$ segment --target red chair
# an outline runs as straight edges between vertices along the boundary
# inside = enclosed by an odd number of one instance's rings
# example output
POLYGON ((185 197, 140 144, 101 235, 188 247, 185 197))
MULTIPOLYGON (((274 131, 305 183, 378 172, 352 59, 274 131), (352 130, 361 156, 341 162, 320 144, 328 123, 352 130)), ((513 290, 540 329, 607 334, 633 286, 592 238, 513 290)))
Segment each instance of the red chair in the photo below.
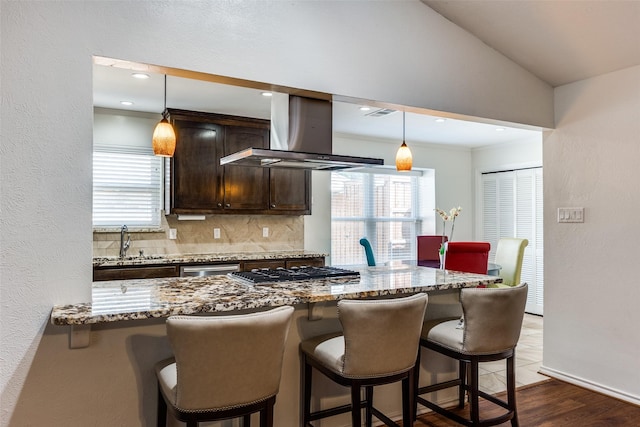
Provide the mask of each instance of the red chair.
POLYGON ((489 253, 491 247, 489 242, 448 242, 445 259, 445 269, 472 273, 487 274, 489 253))
MULTIPOLYGON (((417 257, 418 265, 439 268, 440 266, 439 250, 443 241, 443 236, 431 235, 422 235, 417 237, 417 257)), ((447 242, 448 239, 445 235, 444 242, 447 242)))

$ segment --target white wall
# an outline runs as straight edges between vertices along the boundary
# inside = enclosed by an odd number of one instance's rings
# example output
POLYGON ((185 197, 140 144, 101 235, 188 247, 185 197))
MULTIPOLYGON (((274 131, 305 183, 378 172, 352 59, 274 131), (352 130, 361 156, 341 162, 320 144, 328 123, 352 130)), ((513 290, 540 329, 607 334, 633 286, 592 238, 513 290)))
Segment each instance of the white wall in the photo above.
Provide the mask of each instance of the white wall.
POLYGON ((162 116, 157 114, 100 108, 95 108, 93 122, 93 141, 94 145, 121 146, 123 145, 151 149, 149 142, 151 140, 155 126, 162 116))
POLYGON ((640 167, 640 66, 559 87, 555 92, 555 103, 557 128, 544 139, 545 282, 544 369, 550 373, 640 404, 640 309, 640 286, 637 271, 640 235, 638 212, 640 208, 640 167), (576 224, 557 224, 557 207, 585 207, 585 222, 576 224))
MULTIPOLYGON (((152 362, 167 354, 163 343, 141 348, 131 343, 154 341, 161 327, 141 322, 133 329, 111 326, 92 332, 92 347, 82 350, 68 350, 66 330, 48 325, 52 305, 88 301, 90 297, 92 238, 91 223, 92 55, 97 55, 224 75, 349 96, 548 127, 553 126, 552 88, 417 1, 397 2, 169 2, 111 1, 1 2, 1 151, 0 232, 1 240, 0 329, 1 391, 0 422, 1 426, 152 425, 155 418, 147 393, 153 388, 152 362)), ((460 194, 451 194, 441 201, 444 207, 459 203, 460 194)))

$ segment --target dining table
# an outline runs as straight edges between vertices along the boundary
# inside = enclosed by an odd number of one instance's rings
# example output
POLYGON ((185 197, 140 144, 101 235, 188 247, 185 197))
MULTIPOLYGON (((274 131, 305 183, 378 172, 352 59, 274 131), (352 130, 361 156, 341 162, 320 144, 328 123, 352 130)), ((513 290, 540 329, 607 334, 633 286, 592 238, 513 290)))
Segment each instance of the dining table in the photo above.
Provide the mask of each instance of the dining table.
MULTIPOLYGON (((420 266, 434 268, 440 268, 440 260, 418 260, 416 265, 420 266)), ((499 276, 501 268, 501 265, 494 263, 488 263, 487 274, 493 276, 499 276)))

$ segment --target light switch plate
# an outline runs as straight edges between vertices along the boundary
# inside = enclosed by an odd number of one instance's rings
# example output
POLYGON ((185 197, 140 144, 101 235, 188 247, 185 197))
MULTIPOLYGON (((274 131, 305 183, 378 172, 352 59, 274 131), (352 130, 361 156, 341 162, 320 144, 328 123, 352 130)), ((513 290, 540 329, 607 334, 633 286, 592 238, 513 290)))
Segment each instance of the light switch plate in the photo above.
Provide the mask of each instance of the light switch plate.
POLYGON ((213 232, 214 239, 220 239, 220 229, 218 228, 214 228, 214 234, 213 232))
POLYGON ((267 227, 263 227, 262 232, 263 230, 263 237, 265 237, 265 238, 269 236, 269 228, 267 227))
POLYGON ((558 208, 558 220, 557 218, 558 223, 584 223, 584 207, 571 207, 569 208, 558 208))
POLYGON ((177 229, 175 229, 171 228, 170 230, 169 228, 169 239, 175 240, 176 238, 177 240, 177 229))

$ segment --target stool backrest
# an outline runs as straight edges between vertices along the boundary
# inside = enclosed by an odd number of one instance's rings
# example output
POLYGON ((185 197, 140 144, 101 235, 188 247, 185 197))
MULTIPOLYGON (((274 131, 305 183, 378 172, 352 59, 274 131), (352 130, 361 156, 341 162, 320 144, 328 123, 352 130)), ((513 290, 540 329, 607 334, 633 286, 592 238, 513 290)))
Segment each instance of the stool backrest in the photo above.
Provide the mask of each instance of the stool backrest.
POLYGON ((239 315, 223 316, 170 316, 166 322, 168 337, 175 356, 177 373, 176 406, 183 409, 232 408, 250 402, 263 400, 277 394, 279 387, 285 342, 294 309, 288 305, 263 312, 239 315))
POLYGON ((519 339, 527 297, 528 285, 526 283, 510 288, 470 288, 462 289, 460 297, 464 316, 463 350, 470 353, 479 354, 492 354, 511 349, 515 347, 519 339))
POLYGON ((405 372, 415 365, 418 351, 421 330, 427 304, 427 294, 417 294, 409 297, 371 300, 342 300, 338 302, 338 314, 342 324, 345 343, 345 349, 342 375, 352 378, 360 378, 373 377, 405 372))
POLYGON ((514 286, 520 284, 521 273, 523 260, 525 249, 528 244, 528 239, 512 238, 501 238, 498 242, 495 257, 495 263, 501 266, 500 272, 500 276, 503 280, 503 284, 514 286))
POLYGON ((445 269, 472 273, 487 274, 488 268, 488 262, 490 247, 490 243, 486 242, 448 242, 446 247, 445 264, 445 269))

